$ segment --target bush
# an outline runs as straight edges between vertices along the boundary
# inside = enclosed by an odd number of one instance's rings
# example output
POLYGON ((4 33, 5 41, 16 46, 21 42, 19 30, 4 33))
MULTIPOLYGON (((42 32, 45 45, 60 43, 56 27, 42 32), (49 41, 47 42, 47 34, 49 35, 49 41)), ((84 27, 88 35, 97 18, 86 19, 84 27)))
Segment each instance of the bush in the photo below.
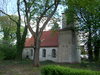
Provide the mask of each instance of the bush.
POLYGON ((13 46, 4 45, 0 45, 0 59, 4 60, 3 59, 5 60, 14 59, 15 59, 16 55, 16 48, 13 46))
POLYGON ((5 57, 3 52, 1 50, 0 52, 0 60, 3 60, 5 57))
POLYGON ((39 63, 44 64, 54 64, 56 63, 50 60, 46 60, 39 63))
POLYGON ((82 70, 69 68, 67 66, 67 68, 59 66, 53 65, 47 65, 49 66, 45 66, 41 68, 41 71, 42 75, 100 75, 100 72, 96 71, 86 70, 82 70))

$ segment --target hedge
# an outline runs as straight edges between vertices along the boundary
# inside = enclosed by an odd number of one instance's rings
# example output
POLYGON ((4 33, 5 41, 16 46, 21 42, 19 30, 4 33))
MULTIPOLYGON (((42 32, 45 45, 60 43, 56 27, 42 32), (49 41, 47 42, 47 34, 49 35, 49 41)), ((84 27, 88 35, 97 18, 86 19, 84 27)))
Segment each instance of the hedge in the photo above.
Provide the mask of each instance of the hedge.
POLYGON ((80 69, 76 69, 65 67, 60 66, 56 65, 48 65, 41 68, 41 74, 44 75, 100 75, 100 72, 98 71, 84 70, 80 69))

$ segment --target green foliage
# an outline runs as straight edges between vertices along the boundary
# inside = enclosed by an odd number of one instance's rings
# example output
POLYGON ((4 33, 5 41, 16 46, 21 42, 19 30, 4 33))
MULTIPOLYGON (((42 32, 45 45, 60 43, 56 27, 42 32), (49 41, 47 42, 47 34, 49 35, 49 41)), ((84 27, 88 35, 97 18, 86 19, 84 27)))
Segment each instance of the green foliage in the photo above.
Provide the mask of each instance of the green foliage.
POLYGON ((97 13, 96 8, 97 10, 99 6, 100 8, 100 0, 68 0, 67 3, 75 8, 80 8, 78 9, 83 8, 84 8, 89 12, 93 13, 97 13))
MULTIPOLYGON (((98 18, 99 15, 100 15, 100 0, 68 0, 66 2, 68 7, 67 10, 66 10, 67 12, 66 11, 67 23, 73 22, 74 19, 77 19, 75 18, 76 15, 82 17, 80 19, 84 18, 84 16, 83 15, 89 15, 90 16, 93 15, 91 18, 92 19, 91 21, 97 21, 95 19, 98 18), (84 11, 86 11, 84 12, 84 11), (90 13, 88 14, 88 13, 90 13), (84 14, 83 14, 84 13, 84 14), (81 14, 81 15, 80 14, 81 14), (83 16, 83 17, 82 16, 83 16), (95 18, 94 18, 95 17, 95 18)), ((89 18, 87 17, 87 18, 89 18)))
MULTIPOLYGON (((29 15, 30 13, 30 19, 37 20, 39 20, 36 18, 36 14, 38 16, 42 16, 40 15, 45 16, 49 16, 49 15, 52 11, 54 8, 54 0, 33 0, 35 1, 30 0, 28 1, 27 2, 27 8, 30 8, 31 9, 29 15), (46 10, 46 12, 43 11, 46 10), (49 7, 49 11, 48 9, 49 7), (45 13, 45 14, 44 15, 44 13, 45 13), (33 19, 33 17, 34 17, 34 18, 33 19)), ((25 16, 25 11, 26 13, 25 8, 24 6, 23 6, 21 8, 21 10, 25 16)), ((21 1, 21 2, 22 6, 24 4, 24 1, 21 1)))
POLYGON ((70 68, 67 67, 67 68, 56 65, 50 65, 42 67, 41 71, 42 75, 100 75, 100 72, 88 70, 82 70, 70 68))
POLYGON ((59 24, 56 22, 54 22, 54 24, 51 29, 51 30, 56 31, 60 29, 59 24))
POLYGON ((15 59, 16 55, 16 48, 12 46, 8 45, 0 45, 0 59, 4 60, 15 59))
POLYGON ((1 50, 0 52, 0 60, 3 60, 5 57, 3 52, 1 50))
MULTIPOLYGON (((16 24, 11 20, 10 20, 8 16, 0 16, 0 29, 1 27, 0 32, 4 33, 2 35, 4 36, 3 39, 8 41, 9 39, 9 42, 13 41, 15 38, 16 28, 16 24)), ((12 18, 16 20, 18 18, 15 16, 11 15, 12 18)))
POLYGON ((93 59, 94 56, 97 57, 98 57, 99 60, 99 50, 100 48, 98 46, 100 45, 99 40, 100 42, 100 16, 99 18, 100 12, 100 0, 67 0, 66 2, 68 7, 67 12, 65 12, 66 18, 67 20, 67 24, 76 22, 74 21, 75 19, 79 22, 77 23, 80 23, 79 28, 78 26, 79 31, 83 31, 85 35, 85 37, 89 38, 85 40, 87 46, 89 58, 93 59), (94 51, 94 55, 93 56, 93 53, 94 51), (85 34, 86 33, 88 34, 85 34))
MULTIPOLYGON (((23 49, 26 36, 27 32, 27 27, 22 26, 21 23, 19 26, 18 20, 18 16, 13 15, 9 15, 8 17, 8 15, 4 16, 0 16, 0 32, 3 32, 0 34, 4 36, 0 39, 4 42, 1 43, 6 44, 13 45, 16 38, 17 40, 17 46, 18 52, 22 51, 23 49), (9 19, 9 16, 11 17, 9 19)), ((7 59, 11 59, 15 58, 15 56, 14 53, 15 55, 14 49, 16 52, 16 49, 11 47, 5 46, 4 48, 2 45, 2 50, 6 57, 4 58, 7 59), (7 49, 8 47, 8 51, 7 49), (11 56, 10 54, 11 52, 11 56)), ((21 57, 22 54, 23 53, 19 54, 21 57)), ((18 58, 18 55, 17 56, 18 58)))
POLYGON ((51 65, 49 64, 54 64, 56 63, 50 60, 45 60, 47 61, 42 61, 41 64, 45 64, 43 65, 48 64, 51 65))

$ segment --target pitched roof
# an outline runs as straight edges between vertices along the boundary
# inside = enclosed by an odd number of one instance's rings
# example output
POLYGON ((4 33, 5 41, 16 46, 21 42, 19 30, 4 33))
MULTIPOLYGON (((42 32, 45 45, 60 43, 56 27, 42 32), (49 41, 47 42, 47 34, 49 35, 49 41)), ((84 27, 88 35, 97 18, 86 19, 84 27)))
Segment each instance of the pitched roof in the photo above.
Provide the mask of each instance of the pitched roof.
MULTIPOLYGON (((39 46, 44 47, 57 47, 58 45, 58 38, 59 32, 48 31, 44 31, 41 37, 41 45, 39 46)), ((32 37, 27 39, 26 38, 25 47, 30 47, 34 46, 34 38, 32 37)))

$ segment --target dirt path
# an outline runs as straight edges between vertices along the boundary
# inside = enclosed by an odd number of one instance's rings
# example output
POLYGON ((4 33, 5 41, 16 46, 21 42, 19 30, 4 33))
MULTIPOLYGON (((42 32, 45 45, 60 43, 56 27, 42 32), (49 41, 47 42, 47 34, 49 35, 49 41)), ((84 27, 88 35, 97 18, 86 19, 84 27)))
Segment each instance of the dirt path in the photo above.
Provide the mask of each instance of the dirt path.
POLYGON ((36 68, 32 67, 32 65, 0 65, 0 75, 41 75, 40 72, 40 70, 36 68))

